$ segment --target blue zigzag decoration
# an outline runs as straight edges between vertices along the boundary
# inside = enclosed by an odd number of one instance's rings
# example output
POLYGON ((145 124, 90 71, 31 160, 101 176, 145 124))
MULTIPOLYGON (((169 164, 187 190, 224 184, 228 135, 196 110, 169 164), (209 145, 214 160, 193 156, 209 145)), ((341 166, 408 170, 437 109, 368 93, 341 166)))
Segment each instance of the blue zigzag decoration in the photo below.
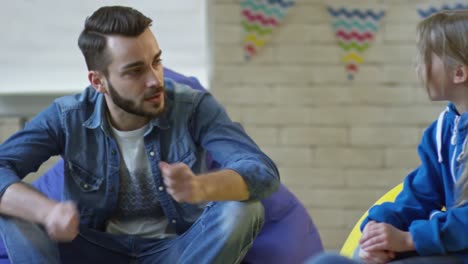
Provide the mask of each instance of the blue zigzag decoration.
POLYGON ((293 5, 294 5, 294 0, 289 1, 283 0, 268 0, 269 5, 270 4, 275 4, 275 3, 279 4, 281 7, 285 8, 288 8, 293 5))
POLYGON ((327 7, 328 12, 334 17, 339 17, 337 16, 343 15, 347 17, 347 18, 351 18, 354 16, 356 16, 362 19, 364 19, 369 16, 370 17, 371 17, 375 20, 379 20, 385 15, 385 11, 378 12, 378 13, 371 10, 361 11, 357 9, 355 9, 348 11, 348 10, 344 8, 340 8, 336 10, 331 7, 327 7))
POLYGON ((427 9, 428 10, 418 9, 418 11, 419 15, 423 18, 429 17, 431 15, 437 12, 444 10, 455 10, 468 9, 468 4, 457 3, 452 6, 446 4, 441 7, 437 8, 432 6, 427 9))

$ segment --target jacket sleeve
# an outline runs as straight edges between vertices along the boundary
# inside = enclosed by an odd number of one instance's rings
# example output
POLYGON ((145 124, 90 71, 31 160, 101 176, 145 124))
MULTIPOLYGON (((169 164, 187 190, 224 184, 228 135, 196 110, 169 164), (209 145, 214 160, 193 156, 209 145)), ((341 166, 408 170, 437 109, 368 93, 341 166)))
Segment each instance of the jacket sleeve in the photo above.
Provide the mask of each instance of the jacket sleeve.
POLYGON ((267 155, 262 152, 252 139, 248 136, 240 125, 231 121, 223 107, 208 93, 203 94, 196 108, 191 122, 194 138, 209 154, 212 159, 220 166, 220 169, 227 169, 234 170, 242 176, 247 185, 250 195, 250 199, 261 199, 267 197, 278 189, 279 185, 279 173, 275 164, 267 155))
POLYGON ((60 154, 63 140, 60 120, 57 105, 53 104, 28 122, 23 129, 15 133, 0 145, 0 198, 11 184, 21 181, 28 173, 36 171, 42 163, 52 156, 60 154))
POLYGON ((417 252, 421 255, 427 255, 446 254, 449 252, 454 252, 466 250, 468 249, 468 203, 463 206, 452 208, 445 212, 436 214, 429 220, 416 220, 411 223, 409 230, 414 241, 417 252))
POLYGON ((394 202, 388 202, 372 207, 369 211, 369 213, 361 225, 361 231, 369 221, 384 222, 392 225, 400 230, 407 231, 410 225, 414 220, 421 219, 429 219, 431 211, 443 208, 443 185, 440 172, 440 166, 437 159, 437 150, 435 140, 435 123, 427 129, 424 134, 421 142, 418 147, 418 151, 421 161, 421 165, 407 176, 404 181, 403 189, 394 202))

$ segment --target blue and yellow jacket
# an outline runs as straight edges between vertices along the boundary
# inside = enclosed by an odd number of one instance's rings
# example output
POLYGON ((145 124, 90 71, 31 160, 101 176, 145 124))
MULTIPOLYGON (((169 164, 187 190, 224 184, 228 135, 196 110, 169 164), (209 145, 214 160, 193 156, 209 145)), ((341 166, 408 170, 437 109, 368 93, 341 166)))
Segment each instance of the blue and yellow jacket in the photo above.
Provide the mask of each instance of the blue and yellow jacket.
POLYGON ((416 251, 421 255, 437 255, 455 253, 459 253, 466 263, 468 260, 468 204, 466 200, 461 206, 458 202, 458 190, 456 183, 463 173, 468 156, 468 113, 459 115, 454 105, 450 103, 446 109, 442 112, 437 120, 427 128, 418 147, 418 151, 422 164, 405 178, 403 190, 398 196, 394 203, 385 203, 370 208, 368 217, 361 224, 361 231, 368 221, 384 222, 392 225, 401 230, 410 232, 416 247, 416 251), (447 211, 441 211, 445 207, 447 211))

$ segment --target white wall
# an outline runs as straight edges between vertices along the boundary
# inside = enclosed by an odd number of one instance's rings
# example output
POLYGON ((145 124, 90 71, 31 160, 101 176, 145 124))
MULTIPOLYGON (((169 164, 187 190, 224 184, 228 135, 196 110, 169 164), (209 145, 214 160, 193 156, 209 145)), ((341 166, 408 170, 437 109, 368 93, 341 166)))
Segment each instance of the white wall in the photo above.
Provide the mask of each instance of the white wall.
POLYGON ((11 94, 58 94, 76 92, 80 91, 88 84, 86 66, 77 44, 77 39, 83 27, 85 18, 99 7, 105 5, 130 5, 154 20, 152 29, 156 36, 163 51, 163 65, 176 69, 184 74, 197 76, 204 85, 208 85, 207 76, 205 9, 205 0, 177 0, 103 1, 89 0, 71 1, 49 0, 40 1, 36 0, 18 0, 16 1, 4 1, 0 10, 0 74, 0 95, 11 94))

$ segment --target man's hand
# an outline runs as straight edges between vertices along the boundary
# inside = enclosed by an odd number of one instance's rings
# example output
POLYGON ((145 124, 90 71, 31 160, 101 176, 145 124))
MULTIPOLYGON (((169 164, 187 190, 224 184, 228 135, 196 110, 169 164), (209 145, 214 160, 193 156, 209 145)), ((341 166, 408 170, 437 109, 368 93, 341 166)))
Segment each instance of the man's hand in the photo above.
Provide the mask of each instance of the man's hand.
POLYGON ((389 224, 383 223, 377 223, 373 221, 370 221, 363 230, 363 234, 359 242, 360 244, 360 248, 366 251, 379 251, 384 250, 396 252, 403 252, 415 250, 414 243, 411 236, 410 232, 405 232, 398 229, 389 224))
POLYGON ((391 260, 395 258, 395 253, 390 251, 366 251, 360 248, 359 252, 359 256, 362 261, 367 264, 384 264, 391 261, 391 260))
POLYGON ((78 235, 79 231, 79 213, 74 203, 72 202, 61 202, 53 206, 50 211, 46 216, 42 223, 46 229, 50 237, 54 240, 60 242, 67 242, 71 241, 78 235))
POLYGON ((192 171, 187 165, 183 163, 169 164, 165 162, 160 162, 159 164, 161 171, 164 183, 166 187, 166 191, 178 202, 197 203, 205 201, 206 194, 204 188, 198 179, 192 171))

